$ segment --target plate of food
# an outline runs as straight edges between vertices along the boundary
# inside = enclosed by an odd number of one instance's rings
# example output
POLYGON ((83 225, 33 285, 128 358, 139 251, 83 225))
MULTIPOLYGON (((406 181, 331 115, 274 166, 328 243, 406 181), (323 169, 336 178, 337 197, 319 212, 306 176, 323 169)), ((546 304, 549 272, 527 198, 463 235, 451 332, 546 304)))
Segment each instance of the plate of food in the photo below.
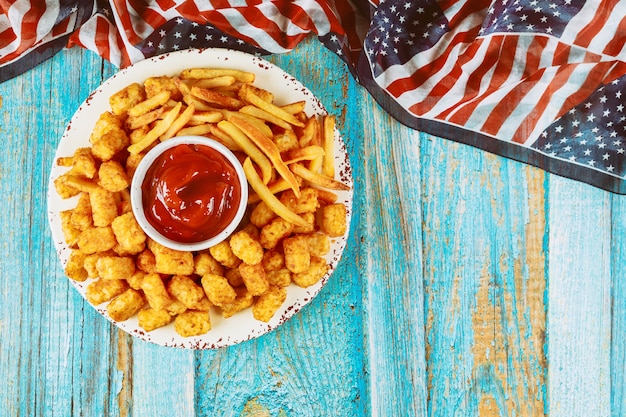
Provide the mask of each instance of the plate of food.
POLYGON ((48 214, 51 232, 62 268, 75 289, 103 316, 134 337, 165 346, 193 349, 215 349, 247 341, 276 329, 315 297, 331 277, 346 246, 352 210, 352 172, 344 140, 335 125, 335 118, 301 82, 265 59, 229 49, 193 49, 157 56, 121 70, 92 92, 70 120, 58 146, 49 179, 48 214), (209 236, 220 235, 207 246, 199 246, 203 228, 217 228, 215 215, 230 206, 242 208, 209 236), (237 169, 225 171, 212 158, 221 151, 237 169), (169 171, 157 175, 156 161, 169 171), (160 240, 153 229, 157 228, 169 238, 160 240), (237 186, 236 200, 225 199, 237 186), (223 179, 235 175, 230 185, 223 179))

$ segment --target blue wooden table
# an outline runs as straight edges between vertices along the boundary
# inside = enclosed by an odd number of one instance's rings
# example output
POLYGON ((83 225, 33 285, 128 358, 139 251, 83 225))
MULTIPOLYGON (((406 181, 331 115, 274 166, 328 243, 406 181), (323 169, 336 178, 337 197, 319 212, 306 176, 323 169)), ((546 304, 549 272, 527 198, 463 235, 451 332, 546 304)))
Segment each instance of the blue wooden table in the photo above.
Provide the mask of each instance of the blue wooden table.
POLYGON ((466 146, 411 130, 390 118, 351 77, 339 59, 314 40, 306 41, 289 53, 268 58, 301 80, 338 119, 338 127, 346 140, 355 180, 354 213, 346 251, 334 275, 316 298, 283 326, 261 338, 219 350, 192 351, 158 346, 127 335, 98 314, 71 286, 59 263, 48 226, 46 194, 54 153, 67 123, 89 92, 118 70, 95 55, 77 48, 62 52, 36 68, 0 85, 0 229, 2 236, 0 300, 0 416, 269 416, 276 417, 365 416, 508 416, 595 417, 626 416, 626 198, 466 146))

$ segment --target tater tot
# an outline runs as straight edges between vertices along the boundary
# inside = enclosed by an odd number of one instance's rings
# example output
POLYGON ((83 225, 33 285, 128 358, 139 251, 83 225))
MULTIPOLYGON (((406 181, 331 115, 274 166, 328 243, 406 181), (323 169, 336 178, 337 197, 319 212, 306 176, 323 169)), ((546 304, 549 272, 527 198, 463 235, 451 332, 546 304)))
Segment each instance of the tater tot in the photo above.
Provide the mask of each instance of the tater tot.
POLYGON ((292 273, 292 281, 297 285, 304 288, 308 287, 318 282, 328 271, 329 267, 325 259, 317 256, 311 256, 310 266, 308 270, 298 273, 292 273))
POLYGON ((104 133, 92 146, 92 154, 102 161, 107 161, 113 159, 118 153, 126 148, 130 142, 130 140, 124 130, 118 128, 114 128, 104 133))
POLYGON ((220 306, 224 319, 232 316, 238 312, 246 309, 252 306, 254 302, 254 298, 250 292, 244 287, 235 288, 236 296, 235 300, 231 303, 220 306))
POLYGON ((135 271, 135 266, 134 259, 130 257, 102 256, 96 261, 96 268, 99 276, 104 279, 126 279, 131 276, 135 271))
POLYGON ((232 235, 229 242, 232 252, 245 263, 253 265, 257 264, 263 260, 263 248, 260 243, 249 235, 244 229, 232 235))
POLYGON ((155 273, 151 273, 144 276, 141 283, 141 288, 143 291, 149 305, 156 310, 161 310, 165 309, 173 302, 160 275, 155 273))
POLYGON ((283 244, 285 263, 286 268, 295 273, 305 272, 309 267, 310 263, 310 253, 308 247, 307 239, 302 235, 296 235, 296 236, 285 239, 283 244))
POLYGON ((263 256, 262 265, 265 271, 270 271, 282 269, 284 266, 284 256, 282 251, 275 249, 266 250, 263 256))
POLYGON ((175 316, 182 313, 183 312, 188 310, 188 309, 184 304, 177 300, 174 300, 166 309, 166 310, 171 316, 175 316))
POLYGON ((138 252, 130 251, 134 248, 143 248, 146 240, 146 236, 136 220, 132 212, 128 212, 116 217, 112 222, 111 226, 117 240, 122 249, 124 249, 135 254, 141 252, 143 249, 138 252))
POLYGON ((319 256, 323 256, 327 254, 330 250, 330 238, 326 235, 322 233, 312 233, 304 235, 306 239, 308 246, 311 255, 319 256))
POLYGON ((110 280, 98 279, 87 286, 85 297, 92 305, 97 306, 103 303, 111 300, 121 294, 129 288, 126 282, 122 280, 110 280))
POLYGON ((239 268, 236 268, 232 269, 227 269, 224 274, 223 276, 227 279, 230 285, 235 288, 239 287, 244 285, 243 279, 239 270, 239 268))
POLYGON ((252 211, 250 217, 250 222, 254 225, 260 228, 266 226, 269 222, 277 217, 276 213, 272 210, 269 207, 265 202, 261 201, 255 207, 252 211))
POLYGON ((225 269, 223 265, 222 265, 216 260, 213 257, 210 253, 203 252, 198 254, 194 258, 194 274, 201 276, 208 274, 224 275, 225 269))
POLYGON ((61 228, 63 235, 68 247, 73 248, 77 247, 78 239, 81 233, 81 230, 72 224, 71 220, 72 214, 72 210, 67 210, 60 212, 61 228))
POLYGON ((83 230, 94 225, 93 222, 93 218, 90 200, 90 195, 87 193, 81 193, 78 198, 77 203, 75 207, 72 211, 71 217, 71 221, 72 225, 81 230, 83 230))
POLYGON ((136 261, 136 265, 139 270, 149 273, 156 272, 156 262, 154 254, 147 248, 137 255, 136 261))
POLYGON ((138 313, 140 309, 144 306, 145 301, 140 291, 130 288, 111 300, 107 306, 107 311, 109 315, 113 320, 121 322, 126 320, 138 313))
POLYGON ((147 273, 141 270, 137 269, 136 269, 134 273, 126 279, 126 280, 130 287, 136 290, 141 290, 143 279, 147 274, 147 273))
POLYGON ((133 83, 112 95, 109 99, 109 104, 114 115, 123 115, 129 108, 142 101, 146 98, 144 89, 142 85, 138 83, 133 83))
POLYGON ((79 148, 74 152, 73 159, 73 163, 71 171, 70 169, 72 175, 76 175, 85 177, 93 180, 97 170, 96 166, 96 162, 93 156, 90 148, 79 148))
POLYGON ((294 225, 293 232, 295 234, 301 234, 310 233, 314 231, 316 226, 316 217, 315 213, 308 212, 300 214, 300 217, 304 219, 307 223, 307 225, 294 225))
POLYGON ((285 268, 279 269, 266 272, 266 277, 270 285, 281 287, 287 287, 292 283, 291 275, 291 271, 285 268))
POLYGON ((235 268, 242 262, 233 252, 228 241, 223 241, 218 244, 210 248, 209 251, 213 258, 219 262, 219 263, 228 268, 235 268))
POLYGON ((292 233, 294 225, 291 223, 279 217, 273 220, 261 229, 260 242, 263 247, 267 249, 274 248, 280 241, 288 236, 292 233))
POLYGON ((314 213, 320 206, 318 199, 318 194, 315 189, 309 187, 300 189, 301 194, 299 198, 295 196, 294 190, 288 190, 281 193, 280 201, 291 210, 299 214, 306 213, 314 213))
POLYGON ((257 296, 263 294, 269 287, 265 272, 260 264, 250 265, 242 263, 238 268, 244 284, 248 290, 253 296, 257 296))
POLYGON ((188 308, 192 309, 197 306, 206 295, 202 287, 194 282, 190 277, 182 275, 174 275, 167 284, 168 293, 182 303, 188 308))
POLYGON ((287 294, 285 288, 273 286, 271 286, 265 293, 259 296, 259 297, 252 306, 253 317, 258 320, 265 322, 268 322, 286 299, 287 294))
POLYGON ((94 226, 101 227, 109 226, 116 217, 117 217, 118 213, 117 201, 114 193, 99 187, 89 194, 94 226))
POLYGON ((127 188, 131 184, 123 166, 118 161, 106 161, 101 164, 98 171, 99 185, 105 189, 112 192, 118 192, 127 188))
POLYGON ((201 279, 202 286, 208 298, 212 304, 219 306, 234 302, 236 296, 236 292, 225 277, 213 274, 206 274, 201 279))
POLYGON ((200 311, 188 310, 176 316, 174 321, 175 331, 183 337, 187 337, 198 336, 206 333, 211 329, 211 325, 209 313, 206 311, 200 311))
POLYGON ((90 254, 107 251, 113 248, 117 243, 116 239, 111 227, 93 227, 83 230, 78 237, 77 242, 78 246, 83 253, 90 254))
POLYGON ((161 245, 152 240, 148 240, 148 246, 149 248, 155 256, 155 272, 170 275, 189 275, 193 273, 194 269, 194 265, 193 254, 190 252, 178 251, 161 245))
POLYGON ((147 308, 139 311, 137 315, 138 317, 138 325, 146 331, 150 332, 151 331, 164 326, 170 323, 174 318, 165 310, 159 310, 152 308, 147 308))
POLYGON ((336 203, 323 207, 321 210, 321 230, 329 236, 332 237, 339 237, 344 235, 347 229, 346 206, 340 203, 336 203))
POLYGON ((72 279, 80 282, 85 281, 88 277, 88 273, 84 266, 85 259, 88 255, 79 250, 72 250, 70 254, 69 258, 64 271, 67 276, 72 279))

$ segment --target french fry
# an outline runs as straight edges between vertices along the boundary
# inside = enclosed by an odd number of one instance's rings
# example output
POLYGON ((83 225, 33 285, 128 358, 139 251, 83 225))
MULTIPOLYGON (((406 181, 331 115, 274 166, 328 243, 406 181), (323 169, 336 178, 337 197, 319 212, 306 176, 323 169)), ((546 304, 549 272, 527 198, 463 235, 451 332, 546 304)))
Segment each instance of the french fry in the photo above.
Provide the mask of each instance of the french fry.
POLYGON ((325 153, 323 160, 322 166, 322 170, 323 174, 327 176, 332 178, 335 174, 334 169, 334 141, 335 121, 335 117, 331 115, 325 115, 323 121, 323 146, 325 153))
POLYGON ((212 124, 206 123, 208 124, 202 124, 184 127, 177 132, 176 136, 204 136, 211 132, 212 124))
POLYGON ((132 130, 138 129, 155 121, 161 116, 166 109, 165 107, 161 106, 161 107, 138 116, 130 116, 126 121, 127 127, 132 130))
POLYGON ((263 151, 263 152, 272 163, 276 170, 284 180, 288 182, 290 186, 293 190, 296 196, 300 195, 299 185, 294 175, 283 161, 277 147, 271 140, 252 125, 246 121, 238 117, 232 117, 232 123, 235 125, 248 136, 257 147, 263 151))
POLYGON ((209 89, 205 89, 193 86, 191 89, 191 94, 196 97, 208 103, 213 104, 229 109, 236 109, 240 108, 243 104, 239 99, 233 98, 209 89))
POLYGON ((191 94, 191 93, 188 94, 183 96, 183 101, 188 105, 192 104, 193 103, 197 111, 214 111, 215 109, 191 94))
POLYGON ((350 187, 343 183, 325 175, 316 173, 311 171, 299 163, 295 163, 290 165, 291 171, 305 180, 322 187, 334 190, 344 190, 346 191, 350 189, 350 187))
POLYGON ((258 165, 261 170, 263 184, 268 184, 272 176, 272 165, 270 161, 260 149, 235 125, 229 121, 220 121, 217 126, 232 138, 237 145, 258 165))
POLYGON ((184 70, 181 72, 180 77, 184 79, 195 79, 214 78, 224 76, 232 76, 238 81, 244 83, 252 83, 255 79, 255 74, 248 72, 239 70, 231 69, 209 68, 193 68, 184 70))
MULTIPOLYGON (((196 111, 192 116, 189 121, 191 123, 196 123, 200 124, 209 123, 217 123, 223 119, 223 113, 216 111, 196 111)), ((196 105, 192 102, 190 105, 194 104, 194 109, 196 105)))
POLYGON ((133 117, 139 116, 166 104, 169 100, 171 96, 171 92, 167 90, 163 90, 157 94, 143 101, 136 104, 127 111, 128 116, 133 117))
POLYGON ((265 121, 269 122, 282 128, 286 130, 292 130, 293 126, 282 119, 279 118, 258 107, 252 105, 248 105, 243 107, 239 110, 241 113, 249 115, 265 121))
POLYGON ((233 151, 242 151, 242 148, 226 133, 220 129, 217 125, 211 124, 210 127, 210 132, 213 137, 221 142, 229 149, 233 151))
POLYGON ((304 101, 299 101, 291 103, 279 107, 287 113, 293 114, 296 114, 304 112, 306 104, 306 102, 304 101))
POLYGON ((202 79, 197 80, 193 85, 197 87, 208 89, 212 89, 220 87, 227 87, 233 85, 237 81, 235 77, 231 75, 222 75, 217 77, 202 79))
POLYGON ((250 157, 247 157, 243 164, 244 171, 251 187, 259 196, 261 200, 265 202, 276 214, 285 220, 295 225, 304 227, 308 226, 308 222, 285 206, 268 188, 261 180, 252 163, 250 157))
MULTIPOLYGON (((274 195, 286 190, 290 189, 290 185, 283 178, 279 178, 279 179, 267 185, 268 188, 274 195)), ((248 197, 248 205, 257 203, 261 200, 257 193, 251 192, 248 197)))
POLYGON ((191 90, 188 84, 187 84, 179 78, 175 76, 174 81, 174 82, 183 97, 191 94, 191 90))
POLYGON ((176 135, 176 133, 186 125, 191 118, 195 111, 195 105, 192 103, 177 117, 164 134, 160 136, 159 140, 164 141, 176 135))
POLYGON ((304 127, 304 123, 299 120, 292 114, 287 112, 270 102, 264 100, 259 96, 245 83, 241 88, 239 94, 242 99, 247 102, 254 105, 279 118, 295 126, 304 127))
POLYGON ((311 145, 303 148, 299 148, 287 151, 283 155, 285 164, 289 165, 296 162, 309 161, 325 155, 324 147, 319 146, 315 145, 311 145))
POLYGON ((258 118, 248 114, 243 113, 239 111, 235 112, 227 110, 223 110, 224 117, 228 120, 232 122, 232 117, 238 117, 243 119, 253 125, 264 134, 267 136, 272 136, 273 133, 270 127, 262 120, 258 118))
POLYGON ((140 141, 129 146, 128 150, 130 154, 138 154, 147 148, 163 134, 165 133, 176 119, 179 114, 183 104, 179 102, 176 106, 167 113, 163 119, 157 122, 156 126, 147 133, 140 141))

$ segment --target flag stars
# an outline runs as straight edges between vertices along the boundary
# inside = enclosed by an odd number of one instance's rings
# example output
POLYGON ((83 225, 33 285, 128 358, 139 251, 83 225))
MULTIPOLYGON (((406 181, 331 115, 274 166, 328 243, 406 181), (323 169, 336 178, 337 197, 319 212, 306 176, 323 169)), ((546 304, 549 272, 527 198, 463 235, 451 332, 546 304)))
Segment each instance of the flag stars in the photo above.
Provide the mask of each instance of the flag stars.
POLYGON ((613 172, 614 168, 615 169, 613 166, 614 165, 611 165, 605 169, 609 172, 613 172))
POLYGON ((593 122, 596 118, 596 116, 592 114, 591 114, 587 116, 587 121, 589 122, 593 122))
POLYGON ((182 34, 179 32, 175 32, 174 35, 174 37, 178 39, 182 37, 182 34))

